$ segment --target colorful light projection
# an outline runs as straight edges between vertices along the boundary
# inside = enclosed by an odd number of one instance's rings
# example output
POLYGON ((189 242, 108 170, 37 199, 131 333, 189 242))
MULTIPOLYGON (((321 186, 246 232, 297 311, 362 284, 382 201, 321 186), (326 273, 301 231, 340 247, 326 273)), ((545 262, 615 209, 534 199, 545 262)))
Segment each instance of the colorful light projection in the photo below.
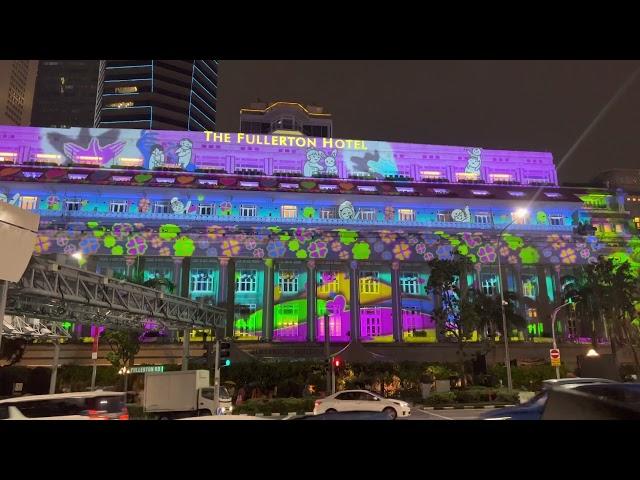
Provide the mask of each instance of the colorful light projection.
POLYGON ((359 273, 360 340, 364 342, 393 342, 393 320, 391 270, 389 266, 365 266, 359 273))
POLYGON ((404 269, 399 272, 400 279, 402 320, 403 340, 407 342, 437 342, 435 319, 431 317, 434 307, 433 295, 427 293, 426 288, 429 276, 425 271, 416 265, 413 269, 404 269))
POLYGON ((316 285, 316 312, 317 318, 316 339, 321 342, 325 342, 325 318, 329 323, 330 342, 348 342, 351 338, 351 319, 350 304, 351 294, 350 275, 346 266, 335 265, 330 267, 323 267, 317 272, 316 285))
POLYGON ((295 171, 307 177, 322 176, 345 178, 352 176, 380 179, 398 176, 407 176, 418 181, 422 179, 421 171, 435 171, 455 182, 457 174, 487 176, 486 181, 490 181, 491 175, 505 173, 524 182, 541 181, 556 184, 557 180, 551 154, 542 152, 527 152, 492 150, 482 150, 478 148, 410 144, 373 141, 274 135, 259 135, 239 133, 195 132, 77 128, 59 129, 3 126, 0 130, 0 149, 13 155, 1 157, 15 164, 34 163, 76 164, 103 167, 181 171, 222 171, 233 173, 237 170, 249 170, 269 175, 281 171, 295 171), (536 162, 536 171, 531 171, 531 161, 536 162))
POLYGON ((291 342, 307 341, 307 272, 304 263, 279 263, 274 274, 274 296, 273 319, 273 337, 274 341, 291 342))
POLYGON ((249 261, 240 261, 236 264, 234 282, 235 287, 234 306, 234 337, 238 340, 257 340, 262 337, 264 290, 265 270, 263 262, 249 261))

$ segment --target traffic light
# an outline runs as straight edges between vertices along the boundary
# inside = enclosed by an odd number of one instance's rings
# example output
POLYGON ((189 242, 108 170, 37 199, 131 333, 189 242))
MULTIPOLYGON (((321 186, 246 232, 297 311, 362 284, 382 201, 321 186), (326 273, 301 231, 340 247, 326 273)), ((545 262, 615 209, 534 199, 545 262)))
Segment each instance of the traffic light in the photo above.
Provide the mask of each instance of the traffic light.
POLYGON ((230 351, 231 345, 229 342, 219 342, 219 355, 221 362, 221 366, 226 367, 231 365, 230 355, 230 351))

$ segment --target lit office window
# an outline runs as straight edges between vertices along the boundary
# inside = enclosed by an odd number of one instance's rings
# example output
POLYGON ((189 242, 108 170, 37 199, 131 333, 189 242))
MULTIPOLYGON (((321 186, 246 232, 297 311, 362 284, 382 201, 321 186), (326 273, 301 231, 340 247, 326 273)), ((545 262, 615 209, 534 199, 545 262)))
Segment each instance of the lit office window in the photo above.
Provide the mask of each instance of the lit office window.
POLYGON ((320 217, 323 219, 333 219, 337 218, 337 212, 336 208, 322 208, 320 211, 320 217))
POLYGON ((475 223, 485 224, 489 224, 491 222, 489 213, 476 213, 474 217, 475 223))
POLYGON ((193 294, 214 293, 214 269, 199 268, 197 269, 191 269, 190 276, 190 293, 193 294))
POLYGON ((170 213, 171 211, 171 207, 168 201, 158 201, 160 202, 155 202, 153 208, 153 213, 164 214, 170 213))
POLYGON ((368 221, 372 221, 376 219, 376 213, 375 209, 359 209, 358 212, 356 219, 357 218, 361 220, 368 221))
POLYGON ((76 199, 72 200, 66 200, 65 203, 65 210, 68 211, 80 211, 82 202, 79 200, 74 200, 76 199))
POLYGON ((208 216, 214 215, 215 209, 215 205, 213 204, 202 204, 198 206, 198 214, 201 215, 210 215, 208 216))
POLYGON ((549 220, 550 224, 556 226, 564 225, 564 217, 561 215, 550 215, 549 220))

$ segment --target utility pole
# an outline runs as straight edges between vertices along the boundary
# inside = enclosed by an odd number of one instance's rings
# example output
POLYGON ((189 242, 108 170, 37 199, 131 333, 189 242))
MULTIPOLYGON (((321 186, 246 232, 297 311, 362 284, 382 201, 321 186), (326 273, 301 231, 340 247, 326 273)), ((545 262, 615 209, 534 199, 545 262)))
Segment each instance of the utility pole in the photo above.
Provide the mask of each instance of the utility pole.
POLYGON ((59 344, 59 340, 53 340, 54 348, 54 356, 51 376, 50 380, 50 384, 49 393, 51 394, 55 394, 56 385, 57 381, 57 373, 59 361, 59 353, 60 349, 59 344))
POLYGON ((97 372, 98 345, 99 339, 99 328, 97 325, 96 328, 92 346, 92 359, 93 363, 91 383, 91 391, 95 391, 96 378, 97 372))
POLYGON ((8 292, 8 280, 2 280, 0 288, 0 352, 1 350, 3 330, 4 317, 5 313, 6 303, 8 292))
POLYGON ((326 314, 323 316, 324 326, 324 335, 325 353, 325 357, 330 364, 327 369, 327 392, 333 393, 332 390, 333 380, 332 382, 333 372, 333 366, 331 361, 330 352, 330 337, 329 318, 326 314))
POLYGON ((219 397, 220 377, 220 341, 216 339, 215 356, 215 361, 214 384, 214 406, 215 410, 214 415, 219 415, 219 405, 220 401, 219 397))
MULTIPOLYGON (((557 314, 559 313, 561 309, 573 303, 571 302, 567 302, 554 309, 552 313, 551 320, 552 335, 553 343, 553 348, 557 350, 557 345, 555 331, 555 323, 557 314)), ((560 380, 560 373, 559 366, 555 366, 556 374, 556 378, 560 380)))

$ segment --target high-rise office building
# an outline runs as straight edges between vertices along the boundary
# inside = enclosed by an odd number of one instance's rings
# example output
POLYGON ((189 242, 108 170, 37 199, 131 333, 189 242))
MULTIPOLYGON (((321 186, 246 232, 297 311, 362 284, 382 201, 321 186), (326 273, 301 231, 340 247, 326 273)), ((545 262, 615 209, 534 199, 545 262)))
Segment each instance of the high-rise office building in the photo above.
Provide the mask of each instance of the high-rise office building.
POLYGON ((109 60, 101 62, 98 77, 98 96, 94 123, 95 127, 166 130, 182 130, 215 131, 217 83, 217 60, 109 60))
POLYGON ((0 62, 0 124, 9 125, 29 125, 33 100, 34 87, 38 62, 37 60, 4 60, 0 62))
POLYGON ((268 103, 258 101, 240 110, 240 132, 245 133, 271 134, 280 131, 290 132, 295 131, 307 136, 328 138, 332 136, 332 115, 325 112, 323 107, 314 105, 303 106, 301 103, 285 102, 280 101, 268 103))
POLYGON ((44 60, 39 62, 34 95, 34 105, 31 116, 31 125, 38 127, 64 128, 69 127, 92 127, 94 122, 99 65, 99 60, 44 60))

